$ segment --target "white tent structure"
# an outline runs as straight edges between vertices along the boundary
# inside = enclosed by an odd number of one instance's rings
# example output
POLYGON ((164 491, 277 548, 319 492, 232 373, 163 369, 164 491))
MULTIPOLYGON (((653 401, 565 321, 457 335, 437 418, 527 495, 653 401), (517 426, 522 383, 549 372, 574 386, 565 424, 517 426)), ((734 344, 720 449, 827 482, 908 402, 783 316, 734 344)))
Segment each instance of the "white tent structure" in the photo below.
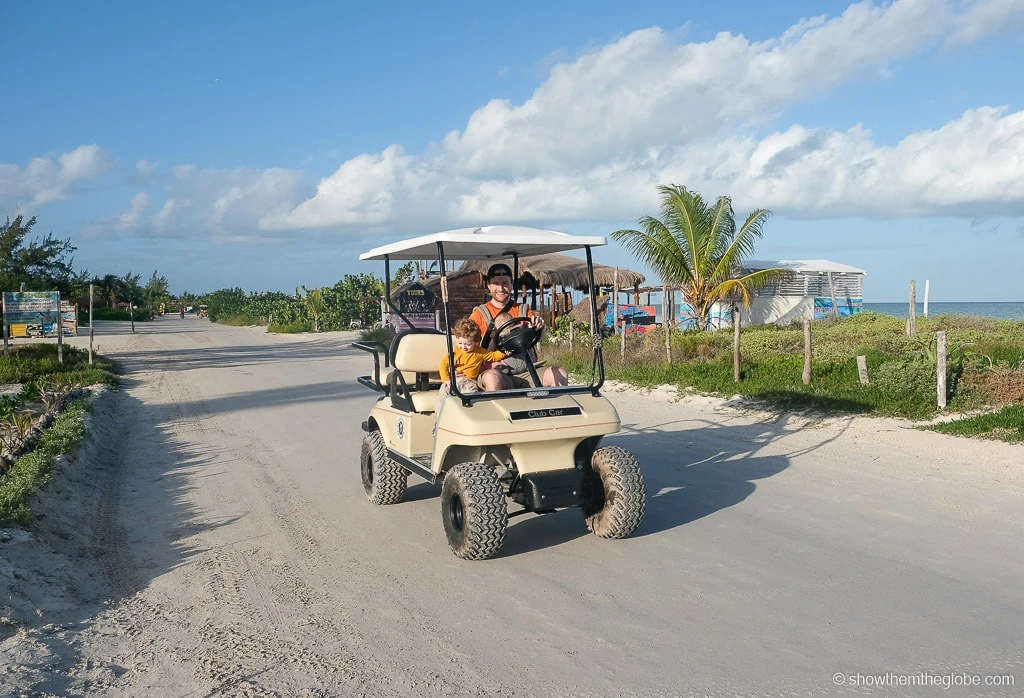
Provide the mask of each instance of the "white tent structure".
POLYGON ((848 316, 861 312, 863 303, 863 278, 867 272, 859 268, 822 259, 812 260, 744 260, 743 267, 745 272, 771 268, 786 268, 791 272, 753 294, 751 307, 743 313, 742 321, 743 325, 787 324, 805 319, 821 319, 837 316, 848 316))

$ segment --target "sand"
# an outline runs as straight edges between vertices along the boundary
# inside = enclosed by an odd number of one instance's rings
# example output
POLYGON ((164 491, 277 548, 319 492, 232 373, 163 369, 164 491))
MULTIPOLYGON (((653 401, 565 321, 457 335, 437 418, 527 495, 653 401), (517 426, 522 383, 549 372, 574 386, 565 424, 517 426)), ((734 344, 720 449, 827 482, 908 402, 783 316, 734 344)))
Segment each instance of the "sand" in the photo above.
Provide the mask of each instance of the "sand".
MULTIPOLYGON (((98 345, 128 368, 123 390, 97 392, 84 448, 57 467, 54 482, 35 503, 36 521, 28 530, 0 529, 0 695, 204 696, 209 695, 823 695, 852 692, 846 677, 859 672, 1010 674, 1024 682, 1024 544, 1024 447, 926 433, 901 420, 768 413, 741 401, 609 384, 605 392, 621 413, 623 431, 607 440, 635 452, 648 480, 648 516, 633 539, 606 542, 589 535, 577 510, 513 518, 503 552, 492 561, 464 562, 450 554, 441 527, 437 487, 410 480, 409 502, 385 508, 367 504, 358 475, 359 427, 375 397, 354 380, 372 366, 368 356, 349 347, 354 333, 282 336, 174 316, 139 325, 137 335, 114 322, 99 328, 98 345)), ((1015 688, 981 686, 971 695, 1015 695, 1015 688)))

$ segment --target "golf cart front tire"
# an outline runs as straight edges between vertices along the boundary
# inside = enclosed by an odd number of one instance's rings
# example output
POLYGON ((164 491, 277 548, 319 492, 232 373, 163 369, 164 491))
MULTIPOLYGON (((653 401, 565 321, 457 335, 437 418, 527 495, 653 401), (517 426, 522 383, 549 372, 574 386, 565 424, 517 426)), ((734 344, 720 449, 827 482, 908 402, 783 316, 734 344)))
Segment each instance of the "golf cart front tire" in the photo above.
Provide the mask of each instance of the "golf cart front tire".
POLYGON ((619 539, 627 537, 635 531, 642 521, 645 513, 646 497, 645 483, 637 460, 631 453, 620 447, 610 446, 597 449, 591 459, 591 465, 583 469, 581 488, 581 507, 589 530, 599 537, 611 539, 619 539))
POLYGON ((445 531, 450 547, 456 556, 469 560, 481 560, 493 557, 503 545, 507 529, 508 513, 505 493, 492 466, 469 462, 453 466, 444 477, 441 496, 442 518, 445 531))
POLYGON ((408 472, 389 456, 386 445, 379 431, 371 431, 364 438, 360 456, 362 483, 369 501, 374 504, 383 505, 395 504, 404 500, 407 486, 408 472))

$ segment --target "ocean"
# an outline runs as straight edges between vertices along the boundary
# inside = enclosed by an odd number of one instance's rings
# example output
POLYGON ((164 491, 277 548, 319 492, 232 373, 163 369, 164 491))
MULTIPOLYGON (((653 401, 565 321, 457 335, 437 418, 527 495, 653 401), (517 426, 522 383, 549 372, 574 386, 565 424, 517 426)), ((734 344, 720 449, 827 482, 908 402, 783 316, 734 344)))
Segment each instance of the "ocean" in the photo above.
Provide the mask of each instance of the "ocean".
MULTIPOLYGON (((1024 302, 929 302, 929 315, 934 317, 943 314, 964 315, 999 319, 1024 320, 1024 302)), ((909 301, 900 303, 863 303, 863 309, 900 318, 908 318, 909 301)), ((661 323, 661 309, 660 302, 655 304, 656 314, 656 321, 661 323)), ((917 317, 924 317, 923 303, 919 302, 916 311, 917 317)))
MULTIPOLYGON (((928 316, 935 316, 943 314, 965 315, 999 319, 1024 320, 1024 303, 1020 302, 929 302, 928 316)), ((863 309, 900 318, 907 318, 909 314, 909 301, 901 303, 863 303, 863 309)), ((924 305, 919 302, 916 307, 916 314, 919 318, 924 315, 924 305)))

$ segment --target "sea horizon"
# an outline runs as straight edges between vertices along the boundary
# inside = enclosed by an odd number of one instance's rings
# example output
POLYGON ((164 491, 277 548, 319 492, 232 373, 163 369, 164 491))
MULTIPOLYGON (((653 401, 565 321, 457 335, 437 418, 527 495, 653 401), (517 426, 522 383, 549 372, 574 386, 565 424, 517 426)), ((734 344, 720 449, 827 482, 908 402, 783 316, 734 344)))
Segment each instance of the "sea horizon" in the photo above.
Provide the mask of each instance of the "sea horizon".
MULTIPOLYGON (((945 314, 971 316, 994 319, 1013 320, 1024 320, 1024 301, 962 302, 935 302, 929 301, 928 316, 936 316, 945 314)), ((863 310, 905 319, 909 316, 909 300, 900 302, 863 302, 863 310)), ((916 307, 916 316, 925 317, 923 302, 917 302, 916 307)), ((657 322, 661 322, 661 307, 660 303, 653 303, 657 322)))
MULTIPOLYGON (((1004 301, 978 302, 937 302, 929 301, 928 316, 934 316, 944 314, 974 316, 995 319, 1024 320, 1024 302, 1004 301)), ((874 303, 864 302, 862 309, 906 319, 909 315, 909 300, 899 302, 882 302, 874 303)), ((915 313, 918 316, 925 316, 923 302, 917 302, 915 313)))

